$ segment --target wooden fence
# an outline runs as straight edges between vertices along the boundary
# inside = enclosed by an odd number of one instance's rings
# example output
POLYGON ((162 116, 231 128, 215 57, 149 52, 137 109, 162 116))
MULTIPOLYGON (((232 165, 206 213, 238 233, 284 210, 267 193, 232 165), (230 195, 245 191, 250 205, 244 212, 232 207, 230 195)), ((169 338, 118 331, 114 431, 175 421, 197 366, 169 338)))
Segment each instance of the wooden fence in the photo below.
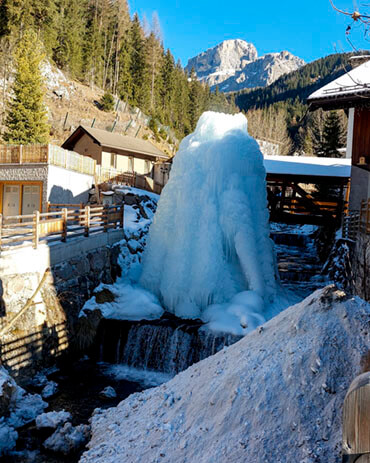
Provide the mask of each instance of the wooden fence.
POLYGON ((136 181, 136 174, 131 172, 123 172, 119 170, 112 168, 103 168, 97 164, 96 169, 96 174, 98 185, 103 183, 108 182, 115 184, 126 184, 135 187, 136 181))
POLYGON ((123 228, 124 224, 124 205, 102 206, 93 207, 87 206, 81 209, 79 205, 69 205, 69 208, 65 207, 45 213, 41 213, 37 211, 29 215, 9 216, 3 217, 0 213, 0 250, 8 249, 14 246, 27 245, 33 244, 34 249, 38 247, 40 241, 48 241, 46 242, 59 241, 66 242, 68 239, 81 236, 88 237, 92 233, 106 232, 110 229, 123 228))
POLYGON ((370 234, 370 199, 361 201, 360 210, 348 212, 348 214, 344 216, 343 220, 342 233, 343 238, 354 240, 356 240, 358 233, 370 234))
POLYGON ((96 167, 96 161, 90 158, 71 151, 66 150, 58 146, 48 144, 50 145, 0 145, 0 164, 49 164, 64 168, 89 175, 95 175, 96 167))

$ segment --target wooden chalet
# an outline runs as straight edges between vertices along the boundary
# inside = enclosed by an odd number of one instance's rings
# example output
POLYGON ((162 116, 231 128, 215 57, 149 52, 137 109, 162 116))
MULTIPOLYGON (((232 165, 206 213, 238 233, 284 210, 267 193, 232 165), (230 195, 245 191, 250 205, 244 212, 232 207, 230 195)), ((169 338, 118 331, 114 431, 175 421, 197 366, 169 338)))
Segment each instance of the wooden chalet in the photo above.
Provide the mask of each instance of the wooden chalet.
POLYGON ((347 138, 346 157, 351 159, 352 168, 351 183, 350 206, 350 210, 359 210, 361 201, 370 197, 370 56, 353 57, 352 62, 356 64, 361 63, 350 71, 326 85, 309 96, 308 100, 310 110, 315 110, 319 108, 326 110, 345 109, 348 115, 348 131, 347 138))
POLYGON ((169 157, 150 142, 137 138, 122 135, 115 133, 82 125, 78 127, 62 145, 64 149, 70 150, 91 158, 103 169, 115 169, 122 172, 145 175, 152 174, 155 163, 168 161, 169 157))

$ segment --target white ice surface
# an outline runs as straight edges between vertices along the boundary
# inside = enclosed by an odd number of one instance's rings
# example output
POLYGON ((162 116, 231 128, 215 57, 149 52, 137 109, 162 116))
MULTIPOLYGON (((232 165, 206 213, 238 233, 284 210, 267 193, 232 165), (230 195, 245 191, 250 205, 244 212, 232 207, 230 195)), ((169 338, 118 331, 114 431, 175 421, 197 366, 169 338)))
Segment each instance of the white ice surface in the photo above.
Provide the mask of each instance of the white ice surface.
POLYGON ((249 331, 271 316, 270 308, 278 293, 277 274, 273 245, 269 237, 269 214, 267 208, 265 172, 262 154, 256 141, 248 135, 246 118, 242 114, 234 115, 206 112, 201 117, 194 132, 183 140, 174 161, 169 180, 161 195, 143 256, 143 270, 139 283, 157 296, 159 300, 166 309, 183 318, 203 318, 213 328, 229 330, 236 334, 244 334, 247 326, 249 331), (231 300, 239 293, 243 293, 236 304, 231 300), (251 298, 245 294, 251 291, 251 298))
POLYGON ((119 462, 142 463, 212 463, 285 463, 290 462, 311 463, 315 462, 336 463, 341 460, 341 428, 343 400, 350 383, 361 371, 362 360, 370 348, 370 339, 367 327, 370 319, 370 305, 358 298, 348 298, 340 291, 328 287, 314 293, 301 303, 286 310, 235 344, 192 366, 161 386, 130 396, 116 407, 105 410, 97 410, 92 419, 92 438, 79 463, 115 463, 119 462))
POLYGON ((100 395, 106 398, 113 398, 117 397, 117 394, 114 388, 110 386, 105 387, 100 393, 100 395))
POLYGON ((157 386, 166 382, 173 378, 169 374, 153 371, 147 370, 143 370, 121 364, 111 365, 113 364, 100 364, 100 368, 104 374, 110 376, 116 380, 123 380, 140 383, 144 387, 148 387, 157 386))

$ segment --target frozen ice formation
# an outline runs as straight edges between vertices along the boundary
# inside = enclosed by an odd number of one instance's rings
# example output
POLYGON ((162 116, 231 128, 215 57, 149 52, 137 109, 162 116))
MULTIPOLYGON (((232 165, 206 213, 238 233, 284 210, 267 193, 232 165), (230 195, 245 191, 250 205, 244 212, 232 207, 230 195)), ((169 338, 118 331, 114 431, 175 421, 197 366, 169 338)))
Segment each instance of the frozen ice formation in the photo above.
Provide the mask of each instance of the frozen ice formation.
POLYGON ((269 237, 269 219, 267 207, 265 172, 262 155, 257 142, 247 133, 247 120, 243 114, 230 115, 206 111, 201 117, 194 132, 183 140, 174 161, 169 182, 163 190, 149 235, 144 257, 142 274, 139 283, 157 296, 164 307, 182 318, 202 318, 214 328, 233 331, 242 334, 262 323, 266 317, 267 307, 272 303, 278 287, 276 266, 272 243, 269 237))

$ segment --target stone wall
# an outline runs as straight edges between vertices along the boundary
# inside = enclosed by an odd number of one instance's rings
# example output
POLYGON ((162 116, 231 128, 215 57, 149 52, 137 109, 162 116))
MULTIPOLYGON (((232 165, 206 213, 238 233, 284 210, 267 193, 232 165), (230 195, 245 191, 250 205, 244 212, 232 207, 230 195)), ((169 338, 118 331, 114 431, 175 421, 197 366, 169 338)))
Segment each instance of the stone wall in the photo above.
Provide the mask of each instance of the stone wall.
POLYGON ((370 236, 363 233, 359 233, 357 239, 354 249, 353 253, 352 262, 354 279, 355 291, 357 295, 370 302, 370 236))
MULTIPOLYGON (((1 347, 0 356, 1 362, 15 375, 29 374, 54 362, 56 357, 64 353, 77 349, 76 342, 79 323, 78 314, 86 300, 90 298, 94 289, 101 283, 112 283, 120 272, 120 268, 117 262, 123 244, 119 243, 102 247, 77 254, 65 261, 51 267, 51 271, 39 293, 34 300, 35 304, 26 311, 10 330, 1 337, 1 347)), ((6 271, 1 274, 0 281, 0 329, 6 326, 9 322, 24 306, 29 298, 33 295, 44 274, 44 267, 35 263, 35 270, 30 272, 30 265, 25 265, 25 272, 13 273, 6 271)))

